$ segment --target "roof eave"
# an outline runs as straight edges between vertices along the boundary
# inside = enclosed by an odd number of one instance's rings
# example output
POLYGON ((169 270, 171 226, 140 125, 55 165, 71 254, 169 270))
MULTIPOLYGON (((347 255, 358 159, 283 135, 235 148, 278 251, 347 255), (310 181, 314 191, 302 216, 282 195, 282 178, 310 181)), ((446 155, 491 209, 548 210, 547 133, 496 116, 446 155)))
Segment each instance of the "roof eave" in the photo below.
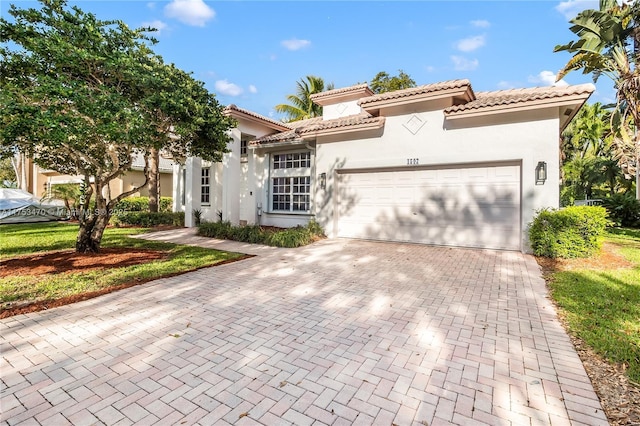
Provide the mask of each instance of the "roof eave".
POLYGON ((445 116, 448 120, 452 120, 475 117, 497 114, 524 111, 536 109, 551 108, 574 105, 577 105, 574 112, 578 110, 587 100, 591 93, 576 95, 566 96, 561 99, 543 99, 534 101, 530 101, 485 107, 461 111, 444 111, 445 116))
POLYGON ((225 115, 237 119, 241 119, 249 121, 255 123, 263 125, 272 129, 280 131, 284 131, 291 130, 291 128, 285 124, 280 124, 274 121, 268 120, 263 119, 258 117, 244 112, 237 109, 227 109, 222 113, 225 115))
POLYGON ((406 97, 386 99, 370 102, 364 101, 359 103, 364 110, 371 113, 383 108, 387 108, 435 100, 446 98, 455 98, 460 97, 468 102, 475 99, 470 86, 462 86, 464 87, 453 88, 418 94, 405 96, 406 97))
POLYGON ((249 149, 264 149, 282 147, 288 147, 300 145, 304 145, 309 142, 303 138, 298 138, 290 140, 281 141, 283 140, 277 141, 263 142, 251 141, 248 146, 249 149))
POLYGON ((384 117, 380 117, 380 119, 376 121, 371 123, 359 124, 347 126, 317 130, 303 133, 304 137, 308 137, 315 138, 319 136, 326 136, 359 132, 370 130, 376 130, 384 127, 385 120, 384 117))

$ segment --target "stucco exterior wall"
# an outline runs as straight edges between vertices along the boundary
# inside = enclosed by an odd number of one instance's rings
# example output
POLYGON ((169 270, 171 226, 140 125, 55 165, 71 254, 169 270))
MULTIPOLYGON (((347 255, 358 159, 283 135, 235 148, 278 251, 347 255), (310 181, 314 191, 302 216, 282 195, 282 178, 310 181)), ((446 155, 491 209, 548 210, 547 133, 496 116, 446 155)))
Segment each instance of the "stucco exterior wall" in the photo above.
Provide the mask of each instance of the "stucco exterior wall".
POLYGON ((556 108, 543 111, 495 115, 480 118, 446 121, 441 110, 387 117, 383 133, 378 137, 337 142, 335 137, 318 138, 316 154, 316 176, 323 172, 327 174, 326 190, 316 189, 316 219, 331 234, 333 227, 335 200, 335 170, 340 169, 351 169, 388 167, 401 169, 413 167, 407 161, 421 165, 437 165, 467 163, 479 163, 516 160, 522 162, 522 212, 523 248, 527 248, 526 229, 536 210, 545 207, 557 207, 559 202, 559 181, 558 112, 556 108), (544 185, 536 185, 534 174, 537 161, 546 161, 548 168, 548 178, 544 185))
POLYGON ((331 105, 327 105, 323 107, 323 119, 325 120, 343 117, 351 115, 355 115, 361 113, 362 111, 361 107, 357 104, 358 100, 354 100, 350 101, 346 101, 336 104, 331 105))

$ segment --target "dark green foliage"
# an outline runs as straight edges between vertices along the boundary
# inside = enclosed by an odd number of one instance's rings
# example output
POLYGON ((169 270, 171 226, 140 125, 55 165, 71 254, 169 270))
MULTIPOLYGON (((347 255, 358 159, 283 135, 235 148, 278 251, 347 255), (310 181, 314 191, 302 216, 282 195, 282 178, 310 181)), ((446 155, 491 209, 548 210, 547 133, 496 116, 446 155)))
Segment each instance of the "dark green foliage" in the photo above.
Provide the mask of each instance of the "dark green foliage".
POLYGON ((180 226, 184 227, 184 212, 163 212, 153 213, 147 212, 133 211, 113 215, 111 221, 116 227, 127 226, 153 227, 160 225, 180 226))
POLYGON ((312 221, 305 227, 300 226, 293 228, 284 229, 270 228, 264 228, 257 225, 250 225, 237 227, 226 221, 213 223, 209 222, 201 223, 198 230, 199 235, 208 237, 238 241, 258 244, 262 244, 279 247, 288 247, 290 248, 303 246, 311 243, 324 235, 322 229, 316 222, 312 221))
MULTIPOLYGON (((121 200, 116 204, 114 211, 117 212, 149 212, 149 198, 144 196, 138 197, 128 197, 121 200)), ((160 212, 170 212, 172 208, 172 197, 160 197, 160 212)))
MULTIPOLYGON (((32 157, 37 165, 64 174, 84 176, 85 190, 78 217, 79 227, 76 252, 98 252, 104 230, 118 201, 137 192, 146 181, 112 198, 103 197, 103 190, 113 180, 130 170, 135 153, 144 155, 147 166, 158 163, 150 159, 153 153, 166 152, 178 161, 192 155, 211 161, 220 161, 229 141, 228 131, 235 122, 224 114, 224 109, 201 81, 195 80, 191 74, 166 63, 151 48, 157 41, 147 35, 149 28, 131 29, 123 21, 102 19, 75 6, 68 6, 66 0, 40 0, 35 8, 24 9, 11 4, 7 12, 11 19, 0 18, 0 104, 0 159, 16 152, 32 157)), ((154 167, 146 167, 148 176, 154 167)))
POLYGON ((416 82, 407 74, 402 70, 398 70, 399 74, 396 76, 390 76, 387 72, 381 71, 373 78, 369 85, 372 91, 377 94, 393 91, 416 87, 416 82))
POLYGON ((617 226, 630 227, 635 227, 640 228, 640 201, 638 200, 630 194, 615 194, 613 196, 603 199, 602 206, 606 208, 610 218, 617 226))
POLYGON ((547 209, 540 211, 530 226, 529 233, 530 243, 535 255, 552 258, 565 258, 588 257, 598 252, 601 246, 601 239, 609 222, 607 218, 607 212, 605 208, 597 206, 573 206, 559 210, 547 209))

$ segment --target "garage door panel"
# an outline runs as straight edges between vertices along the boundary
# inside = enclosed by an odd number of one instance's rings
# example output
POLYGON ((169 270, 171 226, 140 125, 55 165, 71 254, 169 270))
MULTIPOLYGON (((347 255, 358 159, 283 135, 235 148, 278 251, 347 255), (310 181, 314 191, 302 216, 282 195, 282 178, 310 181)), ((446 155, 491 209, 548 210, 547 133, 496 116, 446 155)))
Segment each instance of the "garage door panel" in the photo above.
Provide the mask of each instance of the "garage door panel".
POLYGON ((496 166, 452 169, 438 169, 344 174, 339 179, 337 231, 338 236, 381 240, 408 241, 431 244, 510 249, 518 250, 520 246, 520 166, 496 166))

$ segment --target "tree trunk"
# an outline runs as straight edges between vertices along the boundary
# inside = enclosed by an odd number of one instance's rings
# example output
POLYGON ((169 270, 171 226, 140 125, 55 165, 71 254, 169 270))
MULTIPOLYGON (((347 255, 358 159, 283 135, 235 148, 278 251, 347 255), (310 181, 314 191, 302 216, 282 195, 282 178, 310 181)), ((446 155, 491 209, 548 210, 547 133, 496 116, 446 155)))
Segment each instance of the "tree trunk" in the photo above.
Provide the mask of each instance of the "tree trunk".
POLYGON ((157 213, 159 204, 159 150, 155 148, 151 148, 149 156, 149 172, 148 182, 149 204, 149 211, 153 213, 157 213))
POLYGON ((636 158, 636 199, 640 201, 640 156, 639 154, 636 158))
POLYGON ((95 206, 93 210, 88 210, 89 202, 91 198, 90 194, 84 205, 79 218, 79 229, 76 241, 76 252, 81 253, 98 253, 100 250, 101 241, 111 215, 110 209, 112 208, 102 194, 102 190, 104 186, 103 182, 96 178, 95 181, 95 206))

